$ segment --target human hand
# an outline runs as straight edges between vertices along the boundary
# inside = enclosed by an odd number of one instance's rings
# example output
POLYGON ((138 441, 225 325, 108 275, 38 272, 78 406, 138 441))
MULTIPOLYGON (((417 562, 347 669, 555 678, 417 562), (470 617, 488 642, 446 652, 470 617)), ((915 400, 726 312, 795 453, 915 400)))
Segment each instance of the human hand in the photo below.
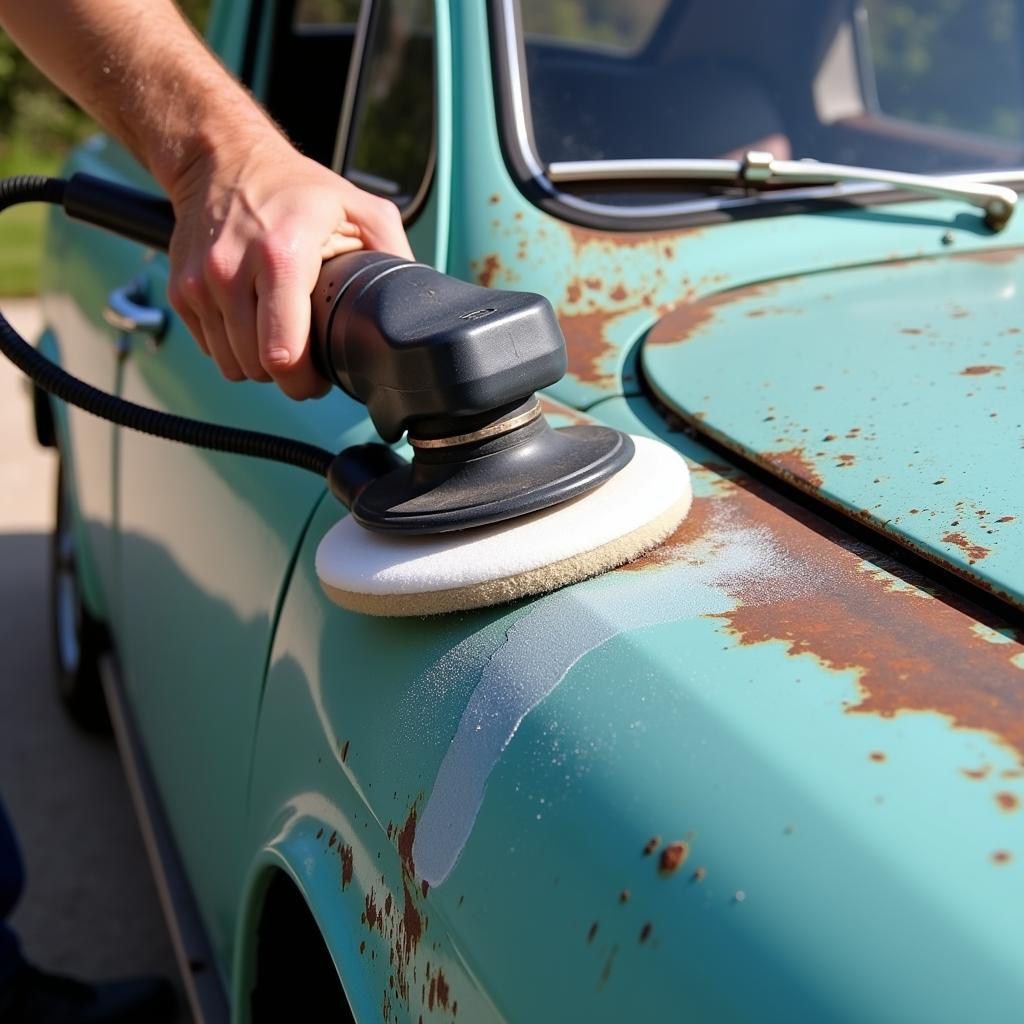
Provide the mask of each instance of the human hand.
POLYGON ((168 188, 177 219, 170 247, 171 275, 168 291, 169 300, 201 347, 229 380, 273 381, 292 399, 323 396, 331 385, 314 371, 309 344, 311 314, 310 297, 325 259, 364 247, 413 258, 396 205, 366 192, 294 150, 284 138, 270 131, 255 139, 236 139, 229 145, 212 146, 203 158, 192 161, 168 188))

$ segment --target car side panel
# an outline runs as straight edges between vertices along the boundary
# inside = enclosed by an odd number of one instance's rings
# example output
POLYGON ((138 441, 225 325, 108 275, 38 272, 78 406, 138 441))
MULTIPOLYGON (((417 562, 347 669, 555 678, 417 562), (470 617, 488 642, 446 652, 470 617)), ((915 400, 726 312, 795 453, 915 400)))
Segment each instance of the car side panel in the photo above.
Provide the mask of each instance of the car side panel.
MULTIPOLYGON (((102 314, 109 290, 132 278, 140 266, 142 251, 138 245, 70 220, 55 209, 50 220, 43 270, 41 297, 47 332, 47 354, 74 375, 106 392, 118 391, 121 360, 118 351, 118 332, 103 321, 102 314)), ((59 435, 72 470, 76 506, 83 524, 83 550, 93 571, 89 575, 86 595, 91 611, 108 622, 116 619, 115 549, 112 534, 114 518, 114 426, 75 408, 62 406, 61 418, 67 427, 59 435)), ((66 175, 79 171, 102 173, 105 166, 95 145, 88 144, 77 151, 65 169, 66 175)))

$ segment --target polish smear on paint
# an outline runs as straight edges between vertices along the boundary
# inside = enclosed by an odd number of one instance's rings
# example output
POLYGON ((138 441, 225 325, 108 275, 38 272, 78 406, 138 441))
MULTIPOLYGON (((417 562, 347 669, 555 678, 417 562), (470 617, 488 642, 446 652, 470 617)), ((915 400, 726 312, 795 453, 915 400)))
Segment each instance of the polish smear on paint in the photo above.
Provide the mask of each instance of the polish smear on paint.
MULTIPOLYGON (((679 545, 671 560, 642 572, 616 572, 544 598, 508 629, 505 639, 485 664, 442 763, 417 829, 413 855, 418 874, 434 888, 443 883, 455 865, 473 829, 490 774, 526 716, 557 687, 578 660, 622 633, 669 622, 728 612, 737 604, 724 587, 743 581, 745 594, 757 595, 760 584, 777 599, 782 580, 788 588, 809 585, 796 570, 796 564, 775 545, 767 529, 734 527, 724 521, 717 523, 698 544, 679 545)), ((436 677, 440 662, 427 675, 436 677)), ((447 657, 459 657, 458 648, 447 657)))

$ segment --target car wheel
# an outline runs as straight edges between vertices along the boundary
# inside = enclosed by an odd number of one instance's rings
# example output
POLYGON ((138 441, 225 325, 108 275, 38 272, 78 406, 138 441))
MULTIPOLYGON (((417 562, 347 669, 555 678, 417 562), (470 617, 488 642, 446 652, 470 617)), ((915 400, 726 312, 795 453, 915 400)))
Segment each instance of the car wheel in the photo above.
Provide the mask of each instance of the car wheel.
POLYGON ((82 599, 79 572, 78 548, 73 526, 70 491, 67 485, 64 459, 58 459, 55 523, 51 547, 50 610, 54 666, 60 697, 71 716, 79 725, 92 732, 107 732, 110 726, 99 670, 99 659, 108 646, 104 626, 87 611, 82 599))

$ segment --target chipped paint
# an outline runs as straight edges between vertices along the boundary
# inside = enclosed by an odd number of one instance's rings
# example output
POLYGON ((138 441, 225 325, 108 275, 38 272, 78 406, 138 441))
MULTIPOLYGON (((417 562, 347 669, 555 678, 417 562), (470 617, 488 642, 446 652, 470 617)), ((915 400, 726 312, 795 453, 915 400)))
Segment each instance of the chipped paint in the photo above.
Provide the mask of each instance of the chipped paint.
POLYGON ((699 299, 683 300, 663 310, 662 314, 645 339, 646 344, 654 346, 682 344, 702 333, 713 324, 722 309, 736 303, 741 303, 752 298, 769 296, 775 292, 775 285, 771 283, 760 283, 726 291, 699 299))
POLYGON ((1004 371, 1006 367, 999 365, 973 365, 967 367, 960 371, 960 375, 967 376, 977 376, 986 375, 994 373, 998 374, 1004 371))
MULTIPOLYGON (((785 503, 769 505, 757 501, 756 488, 735 490, 732 505, 737 524, 744 524, 752 514, 798 567, 798 574, 809 583, 803 593, 789 593, 782 587, 773 600, 765 602, 742 586, 729 588, 740 604, 722 617, 741 644, 783 643, 791 656, 809 656, 835 672, 855 671, 861 699, 845 708, 848 714, 872 714, 887 718, 911 712, 940 714, 956 728, 984 732, 1009 749, 1024 763, 1024 673, 1015 660, 1024 650, 1015 639, 996 646, 973 631, 973 620, 947 599, 921 601, 884 586, 874 573, 865 573, 862 552, 836 531, 810 532, 800 524, 804 515, 785 503)), ((707 516, 706 504, 696 502, 692 515, 707 516)))
MULTIPOLYGON (((979 637, 959 610, 945 601, 921 600, 922 594, 879 567, 865 564, 862 550, 834 531, 805 529, 806 513, 783 503, 765 504, 761 486, 745 479, 742 486, 722 481, 712 496, 696 497, 690 516, 663 547, 603 578, 543 598, 509 627, 504 640, 485 665, 435 779, 412 850, 418 870, 435 888, 447 879, 471 833, 489 775, 527 714, 552 692, 579 657, 624 631, 701 614, 722 619, 724 628, 743 646, 780 642, 791 656, 809 656, 834 672, 855 673, 860 699, 846 707, 848 715, 873 714, 885 718, 908 712, 939 714, 956 728, 985 732, 1024 760, 1024 676, 1015 660, 1024 650, 1015 640, 996 646, 979 637), (963 678, 977 679, 975 687, 963 687, 963 678), (890 627, 895 620, 905 624, 896 632, 890 627)), ((662 842, 653 836, 641 852, 651 855, 662 842)))
POLYGON ((985 558, 991 553, 990 549, 970 541, 962 532, 948 532, 942 536, 943 542, 954 545, 964 551, 970 565, 985 558))
MULTIPOLYGON (((796 447, 783 451, 769 451, 762 453, 761 457, 765 463, 775 468, 787 479, 793 482, 803 481, 814 487, 820 487, 824 482, 811 460, 807 455, 805 449, 796 447)), ((824 440, 827 442, 835 438, 827 436, 824 440)))
POLYGON ((689 845, 686 841, 680 840, 669 843, 662 851, 659 861, 659 873, 666 876, 674 874, 685 862, 689 854, 689 845))
POLYGON ((975 501, 1001 515, 1013 515, 1020 496, 1011 467, 1024 442, 1010 424, 1020 424, 1017 383, 1024 372, 1024 349, 1015 335, 1022 267, 1018 249, 1009 256, 982 253, 982 265, 965 253, 908 262, 906 288, 893 288, 886 280, 892 265, 857 266, 819 275, 771 278, 772 299, 753 298, 752 285, 703 296, 670 312, 648 333, 640 356, 644 376, 659 399, 690 428, 741 454, 807 493, 1020 608, 1024 608, 1024 575, 1019 555, 1024 539, 1019 520, 963 522, 957 501, 975 501), (773 308, 804 311, 781 326, 761 314, 773 308), (937 286, 948 296, 938 319, 930 297, 937 286))

